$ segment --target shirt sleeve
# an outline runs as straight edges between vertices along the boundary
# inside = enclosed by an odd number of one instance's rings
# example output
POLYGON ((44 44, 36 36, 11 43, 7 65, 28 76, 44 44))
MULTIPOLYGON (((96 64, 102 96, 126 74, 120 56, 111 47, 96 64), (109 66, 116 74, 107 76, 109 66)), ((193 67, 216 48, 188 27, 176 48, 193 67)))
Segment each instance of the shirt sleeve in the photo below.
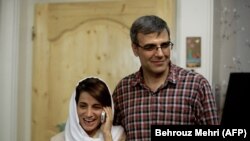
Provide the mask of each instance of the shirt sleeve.
POLYGON ((114 114, 113 125, 121 125, 121 117, 120 119, 121 115, 120 117, 121 113, 120 108, 118 104, 119 102, 118 96, 118 92, 117 87, 114 91, 113 95, 112 95, 114 103, 114 114))
POLYGON ((197 120, 198 124, 211 125, 218 125, 219 123, 218 118, 217 105, 216 107, 215 97, 213 93, 212 92, 211 87, 208 81, 204 78, 200 80, 202 81, 201 82, 198 91, 198 96, 199 100, 198 100, 199 102, 196 114, 197 114, 197 120))

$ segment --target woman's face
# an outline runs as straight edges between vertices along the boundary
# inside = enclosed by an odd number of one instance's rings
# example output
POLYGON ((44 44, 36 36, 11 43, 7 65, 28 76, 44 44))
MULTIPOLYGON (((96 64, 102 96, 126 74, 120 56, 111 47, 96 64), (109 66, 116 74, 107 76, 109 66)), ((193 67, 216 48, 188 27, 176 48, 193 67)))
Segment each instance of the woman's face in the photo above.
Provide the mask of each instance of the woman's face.
POLYGON ((81 92, 80 95, 79 100, 77 104, 77 111, 81 127, 85 130, 88 135, 91 136, 95 135, 96 131, 99 129, 100 121, 101 121, 100 116, 101 118, 101 113, 103 110, 103 106, 94 98, 87 92, 81 92))

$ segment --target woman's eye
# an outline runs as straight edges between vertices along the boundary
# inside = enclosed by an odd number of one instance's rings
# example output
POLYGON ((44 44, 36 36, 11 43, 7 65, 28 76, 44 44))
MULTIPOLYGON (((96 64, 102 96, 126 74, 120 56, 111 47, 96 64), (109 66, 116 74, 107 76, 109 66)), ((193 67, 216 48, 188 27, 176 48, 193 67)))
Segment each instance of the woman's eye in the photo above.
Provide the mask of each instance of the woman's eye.
POLYGON ((78 106, 81 108, 86 108, 88 106, 85 104, 79 104, 78 106))
POLYGON ((95 106, 92 108, 98 109, 102 109, 104 107, 100 106, 95 106))
POLYGON ((81 108, 85 108, 87 106, 83 105, 80 105, 81 108))

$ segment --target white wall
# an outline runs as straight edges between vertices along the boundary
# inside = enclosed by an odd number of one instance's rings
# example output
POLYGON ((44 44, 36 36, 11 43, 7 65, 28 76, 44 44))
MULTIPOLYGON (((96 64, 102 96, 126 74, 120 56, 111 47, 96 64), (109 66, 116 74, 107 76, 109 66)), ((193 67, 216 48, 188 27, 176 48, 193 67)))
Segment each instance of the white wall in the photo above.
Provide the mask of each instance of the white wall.
POLYGON ((177 33, 176 42, 177 42, 175 47, 176 49, 176 55, 174 56, 176 59, 178 64, 183 67, 186 68, 186 37, 192 36, 196 36, 201 37, 201 67, 199 68, 194 68, 194 70, 202 74, 207 78, 211 85, 212 81, 212 49, 213 37, 212 39, 213 33, 213 0, 177 0, 177 22, 176 20, 177 26, 177 33))
POLYGON ((18 65, 19 63, 18 69, 19 67, 18 74, 18 103, 17 107, 18 121, 17 135, 18 141, 30 141, 31 135, 31 114, 32 104, 31 102, 32 98, 31 96, 32 90, 31 86, 32 82, 32 49, 32 29, 34 12, 33 7, 33 0, 19 0, 21 1, 19 5, 20 9, 19 11, 20 15, 19 32, 20 30, 19 45, 19 50, 18 65))
POLYGON ((17 134, 16 126, 17 128, 17 82, 18 60, 18 32, 19 34, 18 27, 19 20, 18 9, 18 0, 1 0, 0 8, 0 65, 1 63, 0 70, 0 109, 0 141, 17 141, 16 133, 17 134))

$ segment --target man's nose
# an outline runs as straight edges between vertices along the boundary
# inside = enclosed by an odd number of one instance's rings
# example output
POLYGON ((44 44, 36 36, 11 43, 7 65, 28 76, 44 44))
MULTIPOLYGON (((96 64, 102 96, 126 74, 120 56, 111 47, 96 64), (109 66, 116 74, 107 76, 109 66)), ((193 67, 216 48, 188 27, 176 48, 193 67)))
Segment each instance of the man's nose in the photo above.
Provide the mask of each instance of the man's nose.
POLYGON ((163 56, 163 51, 161 47, 157 47, 156 50, 156 56, 163 56))

